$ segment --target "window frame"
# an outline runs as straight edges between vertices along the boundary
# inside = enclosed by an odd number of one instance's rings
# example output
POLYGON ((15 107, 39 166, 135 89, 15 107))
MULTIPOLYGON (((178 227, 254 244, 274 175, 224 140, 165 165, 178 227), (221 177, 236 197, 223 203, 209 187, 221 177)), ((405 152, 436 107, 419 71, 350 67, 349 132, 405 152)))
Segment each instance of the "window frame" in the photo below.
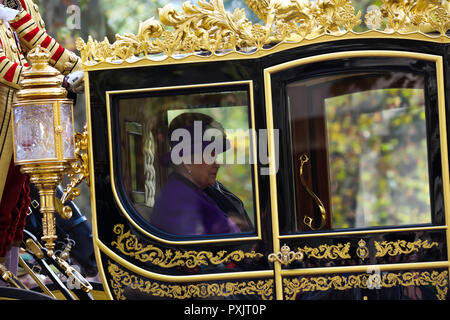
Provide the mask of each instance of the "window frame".
MULTIPOLYGON (((271 198, 273 229, 274 237, 280 239, 286 239, 316 236, 354 234, 363 234, 379 232, 392 232, 404 230, 410 230, 445 229, 450 205, 449 200, 449 174, 445 105, 445 92, 443 78, 443 60, 441 56, 436 55, 402 51, 380 50, 354 50, 323 54, 302 58, 271 66, 263 70, 266 95, 266 119, 269 132, 275 130, 277 125, 287 125, 280 121, 275 108, 281 108, 279 101, 280 96, 286 95, 283 89, 278 86, 280 74, 287 72, 293 73, 295 68, 300 67, 304 70, 311 71, 316 63, 335 62, 340 65, 341 73, 353 72, 356 70, 347 70, 343 72, 344 68, 349 65, 349 60, 357 61, 358 58, 377 59, 389 58, 400 59, 406 58, 412 60, 430 62, 435 65, 435 73, 433 77, 436 82, 436 96, 432 96, 435 102, 433 110, 437 109, 439 140, 433 137, 433 143, 438 143, 440 157, 436 156, 441 164, 435 170, 440 173, 439 177, 442 182, 441 189, 443 214, 435 214, 433 207, 431 213, 432 217, 431 224, 404 225, 389 227, 385 226, 344 229, 323 230, 296 232, 283 230, 284 225, 279 212, 288 214, 293 212, 292 207, 287 210, 283 205, 279 208, 279 203, 288 203, 287 198, 278 199, 282 193, 286 190, 287 186, 280 186, 281 173, 270 175, 270 187, 272 195, 277 194, 271 198), (278 117, 278 123, 273 119, 278 117)), ((269 153, 273 155, 275 151, 274 141, 269 139, 269 153)), ((286 159, 280 159, 279 166, 290 165, 286 159)), ((430 184, 430 195, 435 198, 433 186, 430 184)), ((427 115, 427 121, 429 121, 428 116, 430 111, 426 109, 427 115)), ((427 135, 428 144, 432 138, 427 135)), ((429 166, 436 165, 429 161, 429 166)), ((291 152, 287 158, 292 158, 291 152)), ((362 64, 356 63, 360 68, 362 64)), ((426 99, 431 98, 426 94, 426 99)), ((272 163, 272 171, 275 169, 272 163)), ((436 178, 430 175, 430 179, 436 178)), ((285 139, 283 142, 290 143, 285 139)))
MULTIPOLYGON (((247 91, 248 95, 249 121, 249 128, 252 135, 256 129, 255 122, 254 93, 253 80, 246 80, 242 81, 222 82, 190 85, 145 88, 124 90, 111 90, 105 92, 106 102, 108 136, 111 183, 114 198, 121 212, 130 223, 144 235, 161 243, 181 245, 190 244, 213 243, 225 243, 241 241, 253 241, 262 239, 261 226, 260 197, 258 169, 258 164, 256 160, 252 165, 253 197, 255 228, 254 232, 232 234, 190 235, 174 235, 167 233, 152 226, 149 222, 144 220, 134 207, 125 192, 125 188, 121 182, 121 164, 120 166, 121 153, 120 148, 113 147, 120 136, 119 128, 116 124, 118 120, 116 109, 118 108, 117 102, 120 100, 120 96, 140 95, 148 93, 157 93, 181 91, 191 94, 213 92, 220 92, 213 89, 218 88, 236 88, 236 91, 247 91), (115 127, 115 132, 111 129, 115 127)), ((257 159, 256 143, 252 143, 250 152, 253 154, 253 159, 257 159)), ((256 137, 252 136, 251 140, 256 141, 256 137)))

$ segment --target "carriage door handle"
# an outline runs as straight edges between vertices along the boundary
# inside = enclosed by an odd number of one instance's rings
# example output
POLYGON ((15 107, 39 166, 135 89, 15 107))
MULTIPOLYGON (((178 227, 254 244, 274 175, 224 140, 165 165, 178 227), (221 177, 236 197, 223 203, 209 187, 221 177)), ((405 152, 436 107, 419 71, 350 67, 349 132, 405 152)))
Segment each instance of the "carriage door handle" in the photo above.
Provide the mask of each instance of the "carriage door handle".
POLYGON ((305 216, 303 221, 307 226, 311 228, 311 230, 319 230, 323 228, 325 226, 327 218, 327 213, 325 208, 323 204, 316 194, 314 194, 310 189, 306 183, 303 176, 303 167, 305 163, 309 161, 309 157, 305 154, 302 154, 300 158, 300 165, 299 174, 301 182, 304 187, 310 196, 311 196, 318 207, 321 213, 321 222, 319 227, 314 229, 313 224, 313 220, 311 217, 305 216))
POLYGON ((277 261, 284 265, 288 265, 295 260, 300 261, 302 261, 304 256, 302 252, 297 252, 291 251, 291 249, 285 243, 281 249, 281 251, 274 253, 269 254, 268 258, 269 262, 272 262, 277 261))

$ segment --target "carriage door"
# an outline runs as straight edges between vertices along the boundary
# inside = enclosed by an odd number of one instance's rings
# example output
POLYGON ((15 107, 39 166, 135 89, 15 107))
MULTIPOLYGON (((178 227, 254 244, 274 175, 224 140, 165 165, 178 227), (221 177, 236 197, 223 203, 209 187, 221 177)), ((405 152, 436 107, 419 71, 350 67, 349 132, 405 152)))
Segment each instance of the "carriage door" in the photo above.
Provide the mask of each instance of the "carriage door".
POLYGON ((266 96, 266 114, 269 133, 279 131, 279 136, 269 134, 269 151, 278 157, 270 177, 274 242, 274 253, 269 259, 274 263, 277 298, 289 300, 304 299, 448 299, 449 264, 448 259, 449 178, 442 57, 415 53, 388 51, 350 51, 304 58, 264 69, 266 96))

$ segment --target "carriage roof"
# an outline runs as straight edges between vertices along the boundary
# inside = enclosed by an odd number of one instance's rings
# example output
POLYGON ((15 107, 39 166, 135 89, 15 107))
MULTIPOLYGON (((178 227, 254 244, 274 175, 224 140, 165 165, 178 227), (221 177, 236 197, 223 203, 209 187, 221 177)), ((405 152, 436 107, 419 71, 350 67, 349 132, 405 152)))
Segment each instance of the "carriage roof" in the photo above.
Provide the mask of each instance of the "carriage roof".
POLYGON ((316 1, 292 0, 245 0, 248 7, 261 19, 261 23, 253 23, 246 17, 244 9, 237 9, 233 12, 228 12, 225 8, 222 0, 212 0, 208 2, 200 0, 197 6, 186 1, 179 12, 170 3, 159 10, 159 21, 153 17, 139 24, 137 34, 126 33, 122 35, 117 34, 114 42, 110 43, 106 37, 102 42, 89 37, 86 43, 82 38, 77 38, 77 47, 81 54, 84 67, 87 71, 109 68, 128 67, 209 61, 257 58, 296 47, 339 40, 356 39, 408 39, 431 42, 450 43, 450 37, 447 31, 450 27, 450 2, 421 0, 411 1, 403 0, 393 1, 383 0, 381 6, 369 6, 365 13, 355 9, 350 0, 320 0, 316 1))

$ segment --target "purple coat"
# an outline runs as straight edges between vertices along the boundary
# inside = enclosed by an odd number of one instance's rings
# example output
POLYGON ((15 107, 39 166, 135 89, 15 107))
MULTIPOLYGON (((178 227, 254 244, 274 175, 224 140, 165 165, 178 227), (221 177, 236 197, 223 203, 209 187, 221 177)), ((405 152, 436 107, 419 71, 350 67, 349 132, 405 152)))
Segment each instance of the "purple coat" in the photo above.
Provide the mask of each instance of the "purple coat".
POLYGON ((229 233, 236 233, 241 231, 236 225, 219 207, 215 201, 190 181, 181 175, 174 173, 169 178, 157 196, 150 221, 152 225, 166 232, 177 235, 199 235, 229 233))

